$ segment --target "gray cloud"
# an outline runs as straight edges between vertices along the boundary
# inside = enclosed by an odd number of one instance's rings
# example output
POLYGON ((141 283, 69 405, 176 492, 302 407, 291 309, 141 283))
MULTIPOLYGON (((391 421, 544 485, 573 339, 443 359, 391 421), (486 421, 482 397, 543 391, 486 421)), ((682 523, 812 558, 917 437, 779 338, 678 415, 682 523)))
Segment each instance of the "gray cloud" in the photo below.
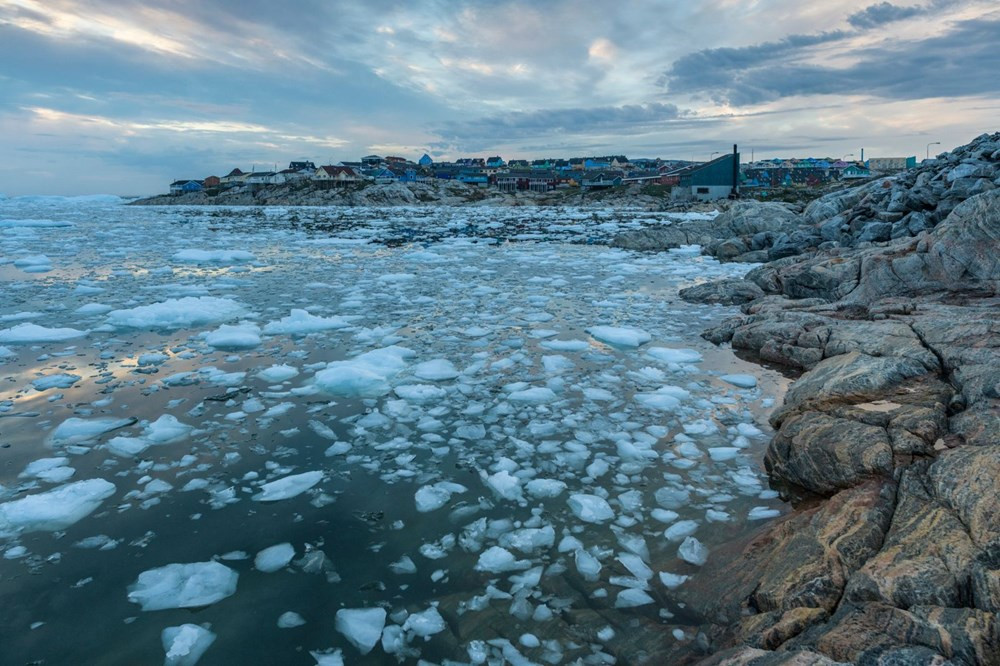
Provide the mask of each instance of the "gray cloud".
POLYGON ((890 41, 851 51, 857 62, 845 67, 805 64, 808 48, 816 44, 835 42, 845 37, 842 33, 823 33, 818 35, 792 38, 741 49, 709 49, 678 59, 661 81, 671 93, 701 94, 719 102, 740 106, 762 103, 793 96, 814 95, 864 95, 886 99, 919 99, 923 98, 976 96, 1000 92, 1000 78, 995 74, 1000 67, 1000 17, 993 17, 957 22, 944 34, 923 39, 890 41))
POLYGON ((884 1, 880 3, 871 5, 863 10, 850 15, 847 20, 851 25, 863 29, 877 27, 889 23, 920 15, 926 11, 923 7, 911 6, 898 6, 884 1))

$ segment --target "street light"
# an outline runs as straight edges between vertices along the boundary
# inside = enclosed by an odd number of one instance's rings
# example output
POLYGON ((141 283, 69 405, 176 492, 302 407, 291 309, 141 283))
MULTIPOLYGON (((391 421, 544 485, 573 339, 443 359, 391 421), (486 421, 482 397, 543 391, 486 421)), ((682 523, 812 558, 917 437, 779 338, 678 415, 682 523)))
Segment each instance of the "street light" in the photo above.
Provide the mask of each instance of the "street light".
POLYGON ((926 148, 925 159, 929 159, 929 149, 931 145, 941 145, 941 142, 937 141, 938 142, 932 142, 927 144, 926 148))
POLYGON ((851 153, 847 154, 845 154, 841 159, 841 161, 846 161, 846 158, 855 156, 855 154, 851 153))
POLYGON ((714 151, 716 152, 712 152, 710 157, 710 161, 711 161, 717 153, 718 155, 720 151, 714 151))

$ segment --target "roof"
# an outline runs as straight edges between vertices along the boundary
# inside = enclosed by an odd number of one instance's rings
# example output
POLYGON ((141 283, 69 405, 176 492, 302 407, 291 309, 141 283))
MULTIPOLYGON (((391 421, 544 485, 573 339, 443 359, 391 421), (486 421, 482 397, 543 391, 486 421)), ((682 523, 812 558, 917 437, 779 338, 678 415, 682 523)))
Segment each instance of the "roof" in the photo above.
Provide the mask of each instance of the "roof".
POLYGON ((351 167, 343 166, 337 166, 325 165, 318 168, 324 171, 329 175, 334 176, 340 174, 351 176, 357 176, 356 172, 351 167))
POLYGON ((235 168, 226 176, 229 177, 242 175, 246 172, 242 172, 239 168, 235 168))

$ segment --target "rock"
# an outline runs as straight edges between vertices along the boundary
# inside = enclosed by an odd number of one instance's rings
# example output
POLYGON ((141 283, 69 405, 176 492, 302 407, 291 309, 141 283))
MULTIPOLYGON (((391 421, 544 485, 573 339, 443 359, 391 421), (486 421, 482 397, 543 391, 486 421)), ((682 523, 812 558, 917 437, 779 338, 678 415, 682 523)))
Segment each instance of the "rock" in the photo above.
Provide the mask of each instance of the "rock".
POLYGON ((742 279, 724 279, 705 283, 683 289, 679 293, 680 297, 689 302, 729 305, 739 305, 763 297, 765 293, 755 284, 742 279))
POLYGON ((882 242, 890 240, 893 226, 891 222, 871 222, 864 227, 861 233, 858 237, 858 241, 877 242, 882 242))
POLYGON ((843 418, 836 418, 817 412, 810 411, 786 419, 769 446, 765 459, 765 466, 771 477, 821 495, 830 495, 840 490, 858 485, 868 478, 891 475, 893 468, 893 453, 886 429, 843 418))

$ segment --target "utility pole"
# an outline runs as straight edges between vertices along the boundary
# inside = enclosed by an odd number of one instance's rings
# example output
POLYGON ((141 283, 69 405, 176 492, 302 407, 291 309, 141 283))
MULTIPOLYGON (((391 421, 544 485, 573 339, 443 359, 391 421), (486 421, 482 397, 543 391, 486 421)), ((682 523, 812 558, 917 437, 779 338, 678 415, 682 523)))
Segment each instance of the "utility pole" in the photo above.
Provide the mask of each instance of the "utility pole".
POLYGON ((934 142, 928 143, 926 147, 925 160, 929 160, 929 149, 931 145, 939 145, 942 143, 939 141, 934 142))

